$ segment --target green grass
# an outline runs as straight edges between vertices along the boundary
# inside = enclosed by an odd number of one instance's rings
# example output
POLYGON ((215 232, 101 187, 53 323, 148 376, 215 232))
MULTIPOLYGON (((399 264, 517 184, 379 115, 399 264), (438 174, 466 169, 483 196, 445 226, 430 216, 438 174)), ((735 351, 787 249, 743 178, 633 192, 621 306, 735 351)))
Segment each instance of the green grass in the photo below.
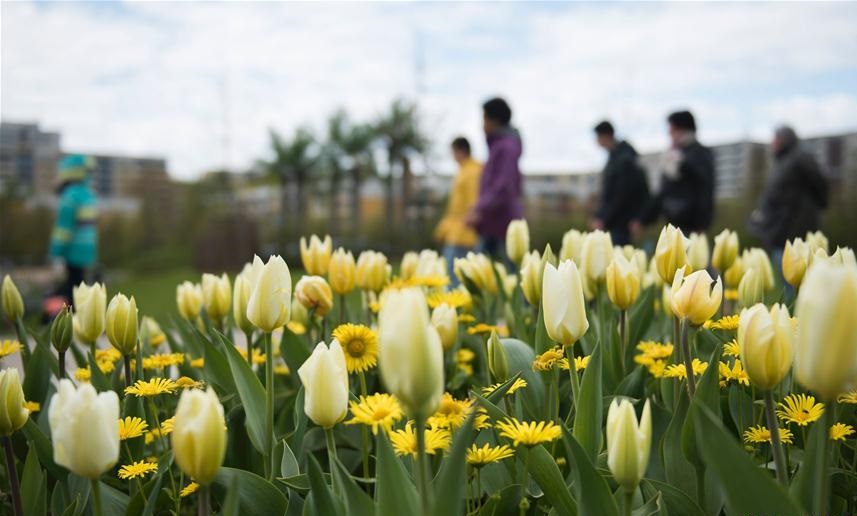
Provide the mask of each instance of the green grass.
POLYGON ((136 300, 141 317, 145 315, 153 317, 160 323, 166 323, 171 315, 177 313, 176 302, 176 286, 186 280, 199 282, 201 275, 193 269, 183 268, 154 273, 134 274, 107 286, 112 293, 121 292, 126 295, 134 295, 136 300))

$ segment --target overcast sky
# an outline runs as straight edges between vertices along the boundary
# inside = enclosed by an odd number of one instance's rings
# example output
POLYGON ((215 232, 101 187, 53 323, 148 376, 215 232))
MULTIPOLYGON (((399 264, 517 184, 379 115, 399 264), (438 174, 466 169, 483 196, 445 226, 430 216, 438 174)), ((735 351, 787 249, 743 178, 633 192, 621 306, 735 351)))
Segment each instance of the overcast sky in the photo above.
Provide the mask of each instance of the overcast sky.
POLYGON ((3 3, 0 108, 4 120, 37 121, 49 129, 62 131, 64 149, 167 157, 172 175, 189 179, 218 166, 244 167, 266 154, 269 126, 287 133, 303 123, 322 130, 327 115, 340 105, 359 118, 372 119, 398 95, 419 100, 426 128, 435 144, 429 164, 433 169, 452 170, 446 151, 449 139, 461 133, 477 141, 476 154, 484 158, 480 102, 497 93, 508 98, 525 141, 525 172, 576 171, 599 168, 604 156, 594 145, 590 127, 607 116, 640 150, 652 150, 666 145, 664 115, 674 108, 690 107, 697 115, 702 141, 719 142, 748 138, 767 139, 774 124, 787 121, 808 135, 857 129, 857 3, 695 3, 691 4, 449 3, 394 4, 176 3, 3 3))

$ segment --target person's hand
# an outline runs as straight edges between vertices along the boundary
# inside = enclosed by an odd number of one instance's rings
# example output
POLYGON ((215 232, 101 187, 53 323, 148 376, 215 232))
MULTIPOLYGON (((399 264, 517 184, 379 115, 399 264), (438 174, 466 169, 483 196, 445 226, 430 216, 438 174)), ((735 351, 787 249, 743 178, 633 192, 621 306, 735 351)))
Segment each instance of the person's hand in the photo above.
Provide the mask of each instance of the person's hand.
POLYGON ((590 219, 589 224, 590 230, 603 230, 604 228, 604 224, 602 220, 598 218, 594 218, 590 219))
POLYGON ((629 229, 633 238, 636 240, 641 234, 643 230, 643 226, 641 222, 635 219, 629 223, 629 229))

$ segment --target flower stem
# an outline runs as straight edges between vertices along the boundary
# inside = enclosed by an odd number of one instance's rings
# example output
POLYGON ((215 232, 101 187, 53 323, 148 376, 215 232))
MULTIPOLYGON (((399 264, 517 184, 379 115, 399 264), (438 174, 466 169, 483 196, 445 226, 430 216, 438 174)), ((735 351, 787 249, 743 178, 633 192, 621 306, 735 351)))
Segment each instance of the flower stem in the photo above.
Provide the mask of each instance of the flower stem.
POLYGON ((132 382, 132 374, 130 360, 131 362, 131 356, 128 354, 124 354, 123 357, 124 361, 124 365, 125 383, 126 387, 130 386, 132 382))
POLYGON ((210 489, 208 485, 201 485, 199 489, 198 504, 198 516, 209 516, 211 512, 210 501, 210 489))
POLYGON ((339 488, 334 471, 335 472, 337 456, 334 432, 332 427, 324 429, 328 454, 329 465, 329 469, 331 477, 331 485, 334 496, 338 496, 339 492, 339 488))
MULTIPOLYGON (((369 479, 369 429, 365 425, 361 425, 362 457, 362 470, 364 478, 369 479)), ((368 391, 364 372, 360 371, 358 374, 360 384, 361 394, 363 397, 367 396, 368 391)))
MULTIPOLYGON (((676 355, 676 363, 681 362, 682 360, 682 351, 680 337, 681 327, 679 318, 673 314, 672 321, 673 319, 673 344, 676 355)), ((673 401, 675 407, 678 403, 680 388, 680 382, 676 381, 673 386, 673 401)))
POLYGON ((764 395, 765 411, 769 430, 771 434, 771 445, 775 465, 777 480, 784 486, 788 486, 788 473, 786 469, 785 459, 776 416, 773 396, 771 390, 765 390, 764 395))
POLYGON ((622 362, 622 370, 624 375, 626 369, 626 357, 628 345, 627 338, 628 338, 627 323, 627 310, 620 310, 619 328, 620 334, 620 341, 621 351, 620 355, 622 362))
POLYGON ((101 497, 100 481, 96 478, 91 480, 92 493, 93 503, 92 502, 94 516, 103 516, 102 502, 101 497))
POLYGON ((632 513, 632 508, 633 496, 634 492, 632 491, 625 490, 624 495, 623 516, 630 516, 632 513))
POLYGON ((15 516, 24 516, 20 492, 20 486, 16 468, 14 454, 10 437, 4 436, 2 439, 5 453, 6 463, 13 505, 13 511, 15 516))
POLYGON ((689 329, 689 323, 686 319, 681 322, 681 336, 682 356, 685 366, 687 381, 687 391, 690 399, 692 399, 695 393, 695 380, 692 365, 692 356, 690 350, 688 337, 689 329))
POLYGON ((565 347, 566 354, 569 364, 569 370, 572 393, 572 401, 573 409, 576 416, 579 397, 579 392, 580 388, 578 375, 577 374, 574 353, 573 344, 565 347))
POLYGON ((66 365, 65 361, 66 355, 66 351, 58 351, 58 379, 62 379, 66 377, 66 365))
POLYGON ((420 415, 415 418, 416 423, 417 458, 415 462, 417 486, 420 494, 421 506, 421 515, 426 516, 430 513, 430 495, 429 490, 428 467, 429 466, 426 451, 425 433, 426 419, 424 415, 420 415))
POLYGON ((265 469, 266 477, 269 481, 273 480, 274 466, 273 440, 274 428, 274 386, 272 336, 270 332, 263 335, 265 350, 266 409, 266 423, 265 446, 266 451, 265 462, 265 469))
POLYGON ((816 496, 813 514, 826 514, 830 498, 830 478, 829 471, 830 459, 829 455, 830 447, 829 430, 833 423, 835 418, 834 413, 834 403, 829 403, 823 412, 821 421, 824 434, 823 443, 821 451, 822 455, 822 469, 815 478, 816 490, 816 496))

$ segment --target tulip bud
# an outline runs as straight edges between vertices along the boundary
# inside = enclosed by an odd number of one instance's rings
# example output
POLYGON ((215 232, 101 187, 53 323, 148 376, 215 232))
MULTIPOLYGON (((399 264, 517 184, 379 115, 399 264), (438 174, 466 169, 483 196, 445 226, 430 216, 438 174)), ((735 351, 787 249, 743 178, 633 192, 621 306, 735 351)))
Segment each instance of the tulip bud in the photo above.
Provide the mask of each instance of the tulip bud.
POLYGON ((128 355, 134 352, 137 343, 138 331, 138 312, 135 300, 133 296, 129 299, 122 294, 116 294, 108 306, 106 317, 106 330, 109 341, 114 347, 124 355, 128 355))
POLYGON ((25 406, 25 400, 18 371, 15 367, 0 371, 0 414, 0 436, 9 437, 26 423, 29 417, 29 411, 25 406))
POLYGON ((686 251, 687 263, 693 271, 707 269, 709 261, 709 248, 707 238, 705 234, 697 233, 691 233, 686 251))
POLYGON ((621 253, 614 253, 613 258, 606 270, 606 279, 608 296, 613 304, 621 310, 626 310, 635 302, 639 295, 641 279, 640 272, 635 264, 630 263, 621 253))
POLYGON ((453 348, 457 339, 458 329, 458 318, 456 310, 452 307, 445 303, 442 303, 433 309, 431 316, 431 323, 439 335, 444 351, 448 351, 453 348))
POLYGON ((363 251, 360 255, 357 261, 356 280, 357 286, 365 290, 374 292, 378 292, 382 290, 387 281, 388 273, 388 262, 386 256, 381 253, 373 251, 363 251))
POLYGON ((737 257, 731 266, 723 273, 723 277, 728 288, 737 288, 745 272, 745 268, 741 257, 737 257))
POLYGON ((475 288, 479 292, 487 292, 491 294, 497 294, 498 287, 492 262, 486 255, 468 252, 465 258, 457 258, 454 262, 454 271, 456 275, 468 289, 475 288))
POLYGON ((308 310, 314 310, 314 314, 320 317, 324 317, 330 310, 333 306, 333 294, 330 287, 323 277, 317 276, 303 276, 298 282, 295 287, 295 298, 308 310))
POLYGON ((345 417, 349 398, 348 377, 344 353, 338 341, 334 339, 329 347, 322 342, 318 343, 313 352, 298 370, 298 374, 303 385, 305 393, 304 410, 307 416, 315 423, 324 428, 331 428, 345 417))
POLYGON ((854 252, 851 248, 847 247, 837 247, 836 251, 829 257, 836 263, 843 265, 857 266, 857 259, 854 252))
POLYGON ((308 311, 301 302, 297 299, 293 299, 291 305, 291 313, 290 320, 302 324, 300 325, 307 326, 309 323, 309 315, 308 311))
POLYGON ((73 338, 73 330, 72 315, 69 308, 66 306, 59 312, 51 324, 50 333, 51 343, 58 352, 63 352, 68 350, 73 338))
POLYGON ((106 300, 106 290, 103 284, 96 283, 91 286, 82 283, 73 289, 74 308, 75 312, 74 317, 75 332, 81 340, 88 344, 94 343, 105 330, 106 300))
POLYGON ((687 263, 685 238, 680 229, 675 227, 668 223, 662 230, 657 241, 654 258, 657 266, 658 273, 665 283, 672 284, 676 271, 687 263))
POLYGON ((731 267, 737 257, 739 246, 739 240, 736 232, 725 229, 714 238, 714 250, 711 258, 711 262, 714 268, 721 272, 725 271, 731 267))
POLYGON ((115 465, 119 458, 119 435, 117 422, 120 414, 118 396, 112 390, 98 393, 90 383, 82 383, 76 388, 70 380, 62 379, 50 405, 48 416, 54 453, 54 462, 85 478, 96 479, 115 465))
POLYGON ((817 249, 822 249, 826 255, 829 249, 829 245, 827 237, 820 231, 816 231, 814 232, 806 232, 805 240, 809 247, 812 254, 814 254, 817 249))
POLYGON ((674 316, 671 303, 671 286, 665 284, 662 286, 661 305, 664 314, 670 317, 674 316))
POLYGON ((278 255, 269 257, 268 262, 262 265, 261 259, 255 256, 253 268, 255 276, 249 301, 247 307, 247 318, 255 326, 266 333, 270 333, 275 329, 283 326, 289 321, 291 301, 291 276, 286 262, 278 255))
POLYGON ((749 307, 757 303, 763 302, 765 293, 764 284, 764 278, 756 270, 751 268, 746 271, 740 281, 738 287, 738 299, 740 307, 749 307))
POLYGON ((430 323, 427 305, 422 290, 414 288, 388 292, 379 314, 379 365, 381 376, 388 390, 400 400, 411 417, 428 417, 436 410, 443 393, 444 386, 443 359, 443 349, 438 333, 430 323))
POLYGON ((742 253, 742 259, 745 269, 755 268, 762 277, 765 291, 770 290, 775 286, 773 268, 770 259, 765 251, 759 248, 751 248, 742 253))
POLYGON ((530 237, 528 225, 525 219, 511 221, 506 232, 506 250, 509 258, 515 265, 520 265, 522 258, 530 250, 530 237))
POLYGON ((534 250, 523 257, 521 264, 521 285, 524 296, 530 305, 538 307, 541 299, 542 278, 544 269, 544 263, 538 252, 534 250))
POLYGON ((252 333, 254 327, 247 317, 247 309, 252 291, 252 287, 248 278, 242 273, 235 277, 232 304, 233 318, 237 327, 246 334, 252 333))
POLYGON ((17 287, 9 275, 5 275, 0 290, 0 302, 2 302, 2 309, 7 319, 13 323, 23 317, 24 313, 24 306, 22 297, 17 287))
POLYGON ((153 317, 143 316, 140 327, 140 340, 145 343, 148 343, 151 347, 156 347, 166 341, 166 335, 156 320, 153 317))
POLYGON ((811 266, 804 279, 796 303, 796 313, 799 321, 795 357, 795 376, 800 383, 819 394, 826 401, 831 402, 839 394, 857 387, 857 329, 855 325, 854 308, 857 304, 857 267, 831 264, 822 262, 811 266))
POLYGON ((580 272, 586 276, 595 286, 604 282, 606 269, 612 258, 613 252, 613 247, 611 238, 609 233, 597 230, 586 235, 584 241, 581 255, 580 272))
POLYGON ((354 289, 356 278, 356 264, 352 252, 339 248, 332 256, 329 265, 328 278, 331 288, 335 293, 343 295, 349 293, 354 289))
POLYGON ((185 281, 177 287, 176 296, 177 305, 179 313, 185 320, 194 321, 198 318, 204 302, 204 298, 201 286, 188 281, 185 281))
POLYGON ((329 235, 325 236, 324 240, 319 239, 316 235, 312 235, 308 245, 305 237, 301 237, 300 242, 300 252, 302 263, 307 274, 323 276, 327 274, 332 251, 332 240, 329 235))
POLYGON ((564 346, 572 345, 585 334, 589 326, 586 316, 583 286, 580 273, 573 261, 567 260, 560 263, 558 268, 550 264, 546 264, 543 275, 543 284, 542 288, 544 320, 548 336, 554 341, 564 346))
POLYGON ((171 436, 171 443, 175 462, 184 473, 199 484, 205 486, 211 483, 223 462, 227 443, 227 432, 224 415, 224 410, 213 389, 209 387, 205 392, 199 389, 186 389, 182 393, 177 406, 171 436))
POLYGON ((722 300, 722 283, 719 277, 716 281, 704 270, 696 271, 685 277, 683 269, 679 269, 676 273, 671 290, 671 306, 674 313, 682 319, 687 320, 695 326, 701 325, 715 314, 719 308, 722 300))
POLYGON ((419 257, 417 253, 413 251, 407 251, 403 256, 400 265, 400 272, 399 276, 403 279, 407 280, 414 276, 416 272, 419 260, 419 257))
POLYGON ((606 428, 608 458, 607 464, 617 483, 624 488, 626 492, 634 492, 644 475, 648 464, 652 437, 650 403, 646 401, 639 424, 632 404, 626 399, 613 399, 608 412, 606 428))
POLYGON ((509 372, 508 361, 505 349, 501 342, 497 332, 492 330, 492 331, 487 343, 488 359, 488 367, 495 381, 500 382, 505 382, 509 377, 509 372))
POLYGON ((418 277, 437 276, 446 277, 448 273, 446 260, 435 251, 431 249, 423 249, 417 256, 417 262, 413 274, 418 277))
POLYGON ((232 299, 231 287, 229 278, 225 273, 218 277, 214 275, 205 273, 202 277, 202 288, 204 303, 208 316, 213 320, 217 321, 223 319, 229 312, 232 299))
POLYGON ((577 264, 580 264, 582 251, 583 242, 585 238, 585 234, 575 229, 572 229, 564 234, 559 257, 559 261, 572 260, 577 264))
POLYGON ((799 286, 805 274, 810 258, 810 250, 808 245, 800 238, 795 238, 794 240, 786 242, 782 258, 782 270, 784 278, 789 284, 795 287, 799 286))
POLYGON ((738 324, 737 336, 742 364, 754 385, 763 390, 771 390, 779 384, 792 366, 792 345, 795 333, 787 308, 783 305, 775 304, 769 311, 764 304, 759 303, 741 311, 738 324))

